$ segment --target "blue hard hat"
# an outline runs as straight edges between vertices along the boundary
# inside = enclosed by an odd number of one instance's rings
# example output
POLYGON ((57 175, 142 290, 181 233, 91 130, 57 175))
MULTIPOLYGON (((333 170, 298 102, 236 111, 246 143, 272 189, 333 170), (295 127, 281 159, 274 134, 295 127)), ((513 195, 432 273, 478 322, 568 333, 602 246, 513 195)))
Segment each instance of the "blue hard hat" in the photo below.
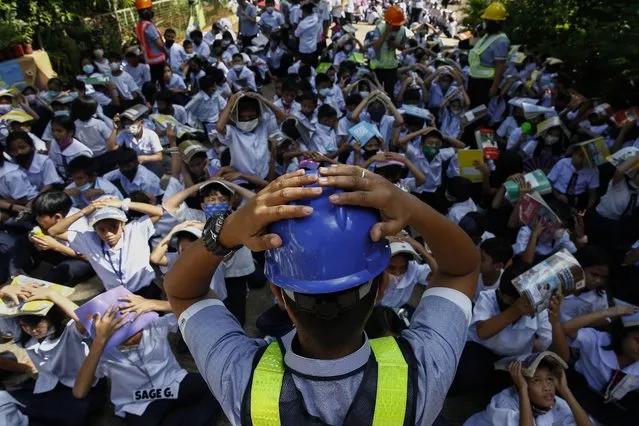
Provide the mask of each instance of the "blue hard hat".
MULTIPOLYGON (((337 206, 330 202, 329 196, 344 190, 325 187, 322 195, 316 198, 294 201, 289 204, 311 206, 314 210, 310 216, 299 219, 290 219, 277 222, 269 227, 268 232, 278 234, 284 243, 278 248, 267 251, 265 259, 265 273, 268 279, 280 288, 303 294, 323 294, 334 293, 361 286, 382 273, 388 266, 391 256, 390 248, 386 238, 374 243, 370 237, 370 229, 381 220, 377 210, 351 206, 337 206)), ((306 174, 317 174, 317 170, 307 170, 306 174)))

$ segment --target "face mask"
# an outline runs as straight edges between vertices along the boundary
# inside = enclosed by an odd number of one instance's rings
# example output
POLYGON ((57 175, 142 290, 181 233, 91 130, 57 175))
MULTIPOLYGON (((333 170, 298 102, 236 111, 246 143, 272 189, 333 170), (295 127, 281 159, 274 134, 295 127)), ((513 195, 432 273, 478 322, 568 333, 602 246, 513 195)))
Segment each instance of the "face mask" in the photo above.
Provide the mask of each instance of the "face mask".
POLYGON ((319 90, 319 95, 323 97, 327 97, 331 95, 332 93, 332 92, 331 88, 324 88, 319 90))
POLYGON ((51 90, 49 90, 48 93, 49 96, 53 98, 57 97, 60 93, 59 91, 51 90))
POLYGON ((451 113, 454 115, 458 115, 462 112, 461 108, 451 108, 451 113))
POLYGON ((422 151, 425 157, 428 161, 432 161, 437 155, 438 154, 440 149, 435 147, 430 146, 426 146, 422 148, 422 151))
POLYGON ((368 109, 368 112, 370 117, 372 121, 376 122, 380 122, 385 113, 385 109, 383 108, 379 108, 375 109, 368 109))
POLYGON ((37 99, 37 96, 34 94, 29 94, 31 95, 26 95, 25 97, 29 103, 35 103, 37 99))
POLYGON ((120 64, 118 63, 110 63, 109 66, 112 72, 113 71, 119 71, 120 69, 120 64))
POLYGON ((90 189, 91 189, 92 185, 90 182, 87 182, 87 183, 77 188, 80 192, 84 192, 90 189))
POLYGON ((34 153, 34 151, 26 153, 17 155, 13 157, 18 164, 28 164, 32 160, 34 153))
POLYGON ((365 98, 369 96, 370 92, 366 91, 360 91, 359 94, 363 97, 361 98, 365 98))
POLYGON ((86 64, 88 65, 84 65, 82 69, 86 74, 90 74, 94 72, 94 66, 90 64, 86 64))
POLYGON ((255 119, 248 121, 241 121, 237 123, 236 124, 237 128, 242 131, 245 132, 252 132, 259 124, 259 120, 260 119, 256 118, 255 119))
POLYGON ((4 105, 0 105, 0 115, 3 115, 9 112, 12 108, 13 107, 9 104, 2 104, 4 105))
POLYGON ((558 142, 560 138, 558 136, 550 135, 546 135, 544 138, 545 144, 548 145, 553 145, 558 142))
POLYGON ((95 57, 100 59, 103 58, 104 52, 102 49, 97 49, 93 51, 95 57))
POLYGON ((132 134, 134 136, 138 135, 141 129, 140 125, 136 124, 132 124, 125 127, 125 130, 132 134))
POLYGON ((175 41, 173 40, 166 40, 165 42, 166 46, 170 48, 171 47, 174 45, 175 41))
POLYGON ((221 46, 228 47, 231 43, 231 41, 229 40, 223 40, 221 44, 223 45, 221 46))
POLYGON ((208 60, 209 63, 214 66, 216 65, 218 61, 216 57, 209 57, 208 60))
POLYGON ((398 287, 398 286, 402 280, 404 278, 405 274, 398 275, 394 275, 388 274, 389 280, 389 286, 390 286, 394 288, 398 287))
POLYGON ((221 204, 205 204, 203 211, 205 214, 207 218, 215 215, 227 212, 230 208, 229 204, 223 203, 219 203, 221 204))
POLYGON ((266 7, 266 12, 270 14, 273 13, 274 9, 274 7, 266 7))
POLYGON ((233 65, 233 67, 234 71, 239 72, 241 72, 244 67, 244 65, 233 65))
POLYGON ((59 110, 54 112, 54 116, 58 117, 61 116, 69 116, 70 114, 68 110, 59 110))
POLYGON ((132 181, 135 177, 137 173, 138 169, 137 165, 134 169, 123 171, 124 170, 120 170, 121 174, 127 178, 128 180, 132 181))
POLYGON ((138 47, 134 52, 134 53, 136 56, 140 56, 141 55, 141 51, 138 47))
POLYGON ((352 51, 353 47, 352 45, 345 45, 344 47, 344 51, 347 52, 348 52, 352 51))

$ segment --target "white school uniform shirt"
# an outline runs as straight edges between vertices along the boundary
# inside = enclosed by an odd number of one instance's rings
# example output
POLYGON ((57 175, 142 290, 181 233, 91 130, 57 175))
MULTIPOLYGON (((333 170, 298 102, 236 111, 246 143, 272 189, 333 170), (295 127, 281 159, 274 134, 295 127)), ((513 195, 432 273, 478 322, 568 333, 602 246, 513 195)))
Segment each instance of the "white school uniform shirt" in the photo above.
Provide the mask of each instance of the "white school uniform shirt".
POLYGON ((126 100, 133 100, 133 92, 141 93, 141 88, 136 82, 131 75, 124 71, 118 76, 111 75, 111 80, 115 85, 119 92, 122 98, 126 100))
POLYGON ((183 78, 179 75, 174 73, 171 77, 169 82, 167 83, 166 84, 167 89, 187 89, 187 87, 183 78))
POLYGON ((560 311, 561 323, 566 322, 576 317, 591 313, 608 309, 609 307, 607 296, 605 291, 602 291, 600 296, 594 289, 577 295, 569 295, 564 298, 561 304, 560 311))
POLYGON ((465 215, 470 212, 477 212, 478 209, 472 198, 470 198, 463 202, 458 202, 454 204, 449 208, 447 216, 450 220, 457 224, 458 224, 465 215))
POLYGON ((94 156, 98 156, 107 153, 107 142, 112 133, 113 128, 108 126, 104 121, 93 117, 85 122, 79 120, 75 120, 76 131, 74 137, 86 146, 92 151, 94 156))
POLYGON ((289 20, 292 25, 298 25, 301 19, 301 7, 299 4, 295 4, 293 5, 292 5, 289 11, 289 20))
MULTIPOLYGON (((577 249, 574 243, 570 239, 568 232, 564 232, 559 240, 542 241, 538 240, 536 247, 536 253, 542 256, 548 256, 565 248, 571 253, 575 253, 577 249)), ((515 244, 513 246, 513 250, 514 254, 524 253, 532 232, 527 226, 523 226, 519 230, 515 244)))
POLYGON ((82 232, 68 231, 68 240, 72 249, 86 256, 87 260, 91 265, 103 284, 106 290, 122 285, 130 291, 135 292, 147 286, 152 284, 155 274, 149 262, 151 253, 148 241, 155 232, 153 224, 148 216, 143 216, 126 224, 119 242, 112 248, 102 241, 94 231, 82 232))
MULTIPOLYGON (((243 246, 230 258, 224 261, 225 268, 224 272, 224 276, 229 278, 246 276, 254 272, 255 268, 251 252, 247 247, 243 246)), ((171 212, 166 209, 165 210, 175 218, 179 222, 191 221, 193 220, 205 223, 208 219, 202 210, 194 209, 187 207, 186 203, 182 203, 176 212, 171 212)))
MULTIPOLYGON (((93 231, 93 228, 89 227, 88 220, 86 217, 82 217, 69 226, 69 231, 78 232, 89 232, 93 231)), ((71 207, 66 216, 65 217, 67 218, 72 216, 80 211, 77 207, 71 207)), ((66 240, 58 238, 54 238, 59 242, 65 246, 70 248, 70 243, 66 240)))
POLYGON ((66 177, 66 170, 69 163, 75 158, 81 156, 93 157, 93 153, 90 148, 89 148, 74 138, 71 144, 62 152, 57 142, 51 142, 49 152, 49 157, 53 162, 59 175, 65 177, 66 177))
POLYGON ((219 134, 218 137, 221 143, 229 147, 231 155, 231 166, 241 173, 245 173, 253 175, 263 179, 267 176, 269 167, 270 155, 270 151, 268 145, 268 136, 276 132, 278 128, 275 118, 271 115, 265 115, 260 118, 260 122, 253 132, 244 132, 232 125, 226 125, 226 135, 219 134))
POLYGON ((609 333, 605 332, 600 332, 593 328, 583 328, 578 331, 576 338, 570 342, 571 347, 579 349, 580 353, 575 365, 575 370, 583 375, 591 389, 600 393, 607 386, 612 376, 613 370, 619 370, 631 376, 629 388, 635 391, 639 389, 639 360, 621 369, 616 355, 613 350, 606 350, 602 348, 611 344, 611 338, 609 333))
POLYGON ((285 24, 284 18, 281 12, 275 11, 271 12, 273 13, 265 12, 260 15, 259 25, 260 27, 267 26, 271 31, 275 31, 279 30, 281 26, 285 24))
POLYGON ((601 198, 596 208, 597 213, 606 218, 613 220, 619 220, 624 214, 630 215, 636 211, 639 206, 637 199, 639 196, 639 189, 624 178, 618 182, 610 181, 606 192, 601 198), (634 194, 634 207, 632 206, 633 198, 634 194))
POLYGON ((489 290, 496 290, 499 286, 500 280, 503 273, 503 269, 502 269, 499 276, 495 282, 494 284, 489 286, 484 283, 483 278, 483 274, 480 273, 478 276, 478 279, 476 287, 475 296, 473 299, 473 302, 477 302, 476 301, 482 291, 489 290))
POLYGON ((443 163, 455 156, 455 150, 452 148, 442 148, 439 152, 430 162, 425 158, 423 153, 420 149, 408 144, 406 150, 406 157, 410 160, 425 174, 426 180, 422 185, 416 188, 415 192, 421 193, 426 192, 435 192, 441 184, 443 163))
MULTIPOLYGON (((74 206, 81 209, 89 205, 93 201, 98 198, 104 196, 109 196, 114 197, 121 200, 124 198, 121 193, 116 186, 106 179, 102 177, 97 177, 95 183, 92 185, 92 189, 101 189, 104 193, 104 195, 97 195, 91 199, 87 198, 85 194, 81 194, 80 196, 76 197, 70 197, 72 200, 74 206)), ((77 185, 73 182, 64 189, 76 189, 77 185)))
POLYGON ((180 67, 187 59, 187 56, 183 46, 175 42, 169 49, 169 54, 171 69, 175 73, 181 74, 180 67))
POLYGON ((496 335, 486 340, 481 340, 477 335, 476 324, 494 317, 500 313, 496 290, 485 290, 480 293, 473 310, 473 315, 468 335, 468 340, 478 343, 490 350, 496 354, 505 356, 527 354, 532 353, 534 341, 538 337, 544 350, 552 343, 552 330, 548 318, 548 312, 545 310, 533 317, 527 315, 522 317, 517 321, 509 325, 496 335))
POLYGON ((496 131, 497 135, 503 138, 509 138, 512 131, 520 127, 513 116, 508 116, 501 124, 496 131))
POLYGON ((287 107, 284 105, 281 99, 278 99, 278 100, 274 102, 275 106, 276 106, 288 115, 292 115, 299 116, 301 113, 301 106, 298 102, 294 101, 287 107))
POLYGON ((188 76, 189 81, 191 86, 191 90, 195 92, 196 91, 200 92, 199 91, 199 83, 200 79, 206 75, 204 71, 200 70, 197 74, 193 73, 189 73, 188 76))
POLYGON ((429 89, 429 104, 428 106, 431 110, 439 108, 443 100, 452 94, 458 87, 456 83, 452 83, 447 89, 445 94, 440 85, 433 80, 429 89))
MULTIPOLYGON (((504 426, 520 426, 520 403, 519 394, 515 387, 511 386, 492 397, 491 402, 484 411, 475 414, 464 423, 464 426, 491 426, 495 425, 504 426)), ((568 426, 575 426, 576 422, 569 406, 567 402, 558 396, 555 396, 555 403, 549 411, 534 418, 534 426, 553 426, 557 425, 568 426)))
POLYGON ((135 191, 141 191, 148 192, 157 197, 163 194, 160 184, 160 178, 144 166, 139 164, 138 167, 137 172, 132 181, 122 174, 118 168, 105 174, 103 178, 111 182, 119 181, 124 191, 128 194, 135 191))
POLYGON ((239 72, 233 68, 229 69, 229 71, 227 75, 227 79, 234 91, 238 91, 243 89, 248 88, 254 91, 257 91, 255 80, 255 75, 248 67, 244 66, 239 72))
POLYGON ((123 352, 117 349, 104 352, 100 360, 95 374, 97 378, 108 377, 111 383, 110 399, 114 405, 116 415, 122 417, 127 413, 141 416, 153 399, 136 399, 136 391, 141 391, 155 389, 160 389, 163 396, 168 390, 175 400, 179 391, 179 385, 188 373, 178 363, 171 349, 168 339, 168 333, 174 333, 178 331, 177 320, 174 314, 168 314, 157 318, 149 325, 143 329, 140 343, 137 348, 129 348, 123 352))
POLYGON ((389 283, 380 304, 386 306, 393 308, 400 308, 410 300, 414 288, 416 284, 427 285, 427 278, 431 271, 430 267, 427 263, 420 264, 413 260, 408 262, 407 272, 402 277, 397 286, 394 286, 389 283))
POLYGON ((318 38, 322 26, 316 14, 312 14, 301 20, 295 30, 294 35, 299 38, 299 52, 307 54, 315 52, 317 49, 318 38))
POLYGON ((15 426, 28 426, 29 422, 28 417, 21 412, 17 407, 24 407, 24 405, 11 396, 9 392, 2 390, 0 392, 0 424, 15 426))
POLYGON ((444 136, 445 136, 457 139, 461 136, 462 128, 461 119, 463 111, 456 115, 450 112, 448 108, 444 108, 440 114, 440 130, 444 136))
POLYGON ((61 178, 57 172, 54 164, 48 156, 41 154, 35 153, 31 164, 28 170, 21 168, 27 175, 30 183, 39 190, 44 186, 62 182, 61 178))
POLYGON ((599 187, 599 171, 596 167, 588 168, 583 168, 580 170, 576 170, 572 163, 571 158, 563 158, 554 165, 547 177, 551 183, 554 190, 562 194, 567 193, 569 183, 572 177, 573 173, 577 173, 577 179, 574 188, 574 195, 585 194, 589 189, 595 189, 599 187))
POLYGON ((214 123, 218 121, 220 113, 226 106, 227 102, 223 97, 216 93, 211 96, 202 91, 197 93, 185 107, 186 111, 191 114, 194 118, 202 123, 214 123))
POLYGON ((318 123, 315 131, 310 139, 308 147, 308 151, 316 151, 322 154, 328 154, 337 151, 337 137, 335 129, 318 123))
MULTIPOLYGON (((224 261, 218 265, 211 279, 209 288, 213 290, 216 294, 220 300, 224 301, 227 297, 227 293, 225 279, 225 268, 224 261)), ((160 269, 163 274, 166 274, 172 267, 179 256, 179 254, 175 252, 165 253, 168 263, 166 266, 160 266, 160 269)))
POLYGON ((162 151, 163 149, 158 136, 154 131, 147 128, 143 128, 141 137, 138 139, 129 132, 127 131, 122 131, 117 135, 116 142, 119 146, 124 145, 136 151, 138 155, 152 155, 162 151))
POLYGON ((274 69, 279 69, 281 65, 281 59, 286 52, 287 54, 287 50, 279 45, 275 50, 269 48, 266 53, 266 60, 268 65, 274 69))
POLYGON ((90 336, 81 334, 77 329, 74 320, 68 322, 59 338, 48 336, 41 342, 34 338, 29 340, 24 347, 34 365, 38 370, 38 376, 34 389, 34 395, 50 391, 59 383, 72 388, 75 383, 76 376, 89 350, 88 345, 83 341, 90 336))
POLYGON ((208 44, 206 42, 202 41, 202 42, 198 47, 194 42, 193 45, 193 50, 196 55, 201 56, 207 59, 210 57, 210 48, 208 44))
POLYGON ((222 54, 222 60, 226 66, 230 68, 232 60, 233 55, 240 53, 238 47, 234 44, 230 44, 224 51, 222 54))
POLYGON ((141 63, 136 67, 134 67, 129 64, 125 64, 124 71, 127 72, 132 77, 137 86, 141 88, 144 84, 151 81, 150 65, 141 63))

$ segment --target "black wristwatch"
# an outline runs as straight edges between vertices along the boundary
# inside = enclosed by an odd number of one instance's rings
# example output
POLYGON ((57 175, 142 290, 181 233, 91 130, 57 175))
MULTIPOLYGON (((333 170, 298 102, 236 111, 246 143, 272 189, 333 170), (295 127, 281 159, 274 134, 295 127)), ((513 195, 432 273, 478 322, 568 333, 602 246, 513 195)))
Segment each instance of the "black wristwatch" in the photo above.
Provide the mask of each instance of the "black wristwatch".
POLYGON ((226 218, 233 212, 229 210, 227 212, 214 215, 208 218, 202 233, 202 241, 206 249, 215 256, 228 256, 241 248, 241 245, 229 249, 222 246, 219 241, 219 236, 226 218))

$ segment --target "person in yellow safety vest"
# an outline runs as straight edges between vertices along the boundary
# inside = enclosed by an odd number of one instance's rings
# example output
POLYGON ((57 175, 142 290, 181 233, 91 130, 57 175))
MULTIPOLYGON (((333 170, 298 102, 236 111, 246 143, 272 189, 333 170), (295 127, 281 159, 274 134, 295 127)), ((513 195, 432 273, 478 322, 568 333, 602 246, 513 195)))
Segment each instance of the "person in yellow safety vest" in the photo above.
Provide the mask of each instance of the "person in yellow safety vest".
POLYGON ((379 81, 382 83, 387 94, 392 97, 394 92, 394 88, 398 78, 397 70, 400 64, 397 55, 397 50, 404 50, 407 41, 406 28, 402 25, 407 22, 404 13, 399 6, 395 5, 389 7, 384 14, 384 21, 378 23, 374 31, 374 35, 372 45, 375 50, 375 57, 370 60, 370 67, 375 73, 379 81))
POLYGON ((140 45, 140 49, 145 57, 145 63, 149 65, 151 73, 151 80, 155 83, 160 83, 162 89, 166 88, 163 76, 164 72, 164 66, 167 60, 168 52, 161 34, 152 21, 154 14, 152 7, 152 0, 136 0, 135 5, 140 19, 136 27, 136 34, 140 45))
POLYGON ((504 5, 498 2, 494 2, 487 7, 481 17, 484 21, 483 26, 485 33, 470 52, 469 57, 469 68, 468 93, 473 107, 481 105, 487 105, 490 99, 497 95, 504 73, 511 42, 503 31, 503 25, 506 19, 507 15, 504 5))
POLYGON ((181 255, 165 277, 164 288, 196 365, 233 425, 429 425, 435 422, 451 383, 466 340, 479 265, 479 255, 471 239, 458 226, 384 178, 359 167, 344 165, 320 169, 312 162, 305 169, 281 176, 236 211, 213 215, 205 225, 202 238, 181 255), (224 258, 243 245, 254 251, 265 251, 265 272, 280 306, 295 324, 295 329, 271 344, 247 336, 216 294, 209 289, 211 277, 224 258), (423 237, 439 267, 412 318, 411 326, 397 337, 368 338, 363 328, 376 303, 382 299, 389 280, 385 272, 392 256, 386 236, 394 235, 409 225, 423 237))

